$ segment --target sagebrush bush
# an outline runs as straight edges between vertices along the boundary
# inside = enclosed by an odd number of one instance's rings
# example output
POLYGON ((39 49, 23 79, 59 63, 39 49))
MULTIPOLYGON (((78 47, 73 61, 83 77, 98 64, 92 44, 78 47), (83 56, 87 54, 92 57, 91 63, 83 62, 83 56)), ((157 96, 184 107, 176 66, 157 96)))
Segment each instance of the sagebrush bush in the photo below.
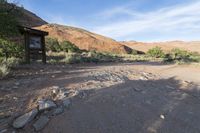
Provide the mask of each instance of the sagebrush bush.
POLYGON ((159 58, 164 58, 165 56, 165 55, 164 51, 161 49, 162 48, 157 46, 153 48, 148 50, 147 52, 147 56, 148 55, 152 57, 159 58))
POLYGON ((20 60, 16 58, 12 57, 13 58, 4 59, 6 58, 0 58, 0 78, 2 78, 8 75, 10 71, 10 67, 11 68, 17 65, 17 63, 18 65, 20 60))
POLYGON ((0 78, 3 78, 9 74, 10 70, 8 66, 4 64, 0 64, 0 78))

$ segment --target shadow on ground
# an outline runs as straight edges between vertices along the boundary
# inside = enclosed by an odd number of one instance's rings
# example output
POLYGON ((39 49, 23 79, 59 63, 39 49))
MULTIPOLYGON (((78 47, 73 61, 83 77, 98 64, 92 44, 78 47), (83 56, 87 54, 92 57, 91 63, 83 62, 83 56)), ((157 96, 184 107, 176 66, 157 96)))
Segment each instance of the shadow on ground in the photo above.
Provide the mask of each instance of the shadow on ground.
POLYGON ((145 80, 126 80, 124 83, 112 86, 107 88, 103 88, 98 90, 91 90, 92 94, 87 91, 89 96, 86 99, 82 100, 75 98, 73 101, 73 105, 71 109, 64 114, 53 119, 45 129, 44 132, 59 132, 63 133, 65 132, 76 133, 80 132, 85 133, 131 133, 135 132, 136 133, 199 133, 200 131, 199 122, 200 124, 200 105, 199 98, 200 94, 197 86, 193 85, 188 85, 186 88, 182 87, 182 82, 174 79, 173 77, 169 79, 151 80, 143 81, 145 80))

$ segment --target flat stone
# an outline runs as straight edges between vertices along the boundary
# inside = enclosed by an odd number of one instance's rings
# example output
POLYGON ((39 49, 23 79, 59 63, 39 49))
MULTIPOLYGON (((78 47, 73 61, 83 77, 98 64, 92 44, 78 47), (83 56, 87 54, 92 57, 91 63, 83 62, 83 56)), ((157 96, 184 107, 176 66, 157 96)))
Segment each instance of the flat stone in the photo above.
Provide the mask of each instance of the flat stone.
POLYGON ((55 107, 56 107, 56 105, 53 101, 49 100, 40 100, 39 102, 38 100, 39 106, 39 111, 41 111, 51 109, 55 107))
POLYGON ((71 106, 71 102, 69 98, 66 98, 62 100, 63 104, 63 105, 65 108, 69 108, 71 106))
POLYGON ((21 116, 14 120, 13 125, 14 128, 20 128, 24 127, 27 123, 33 120, 36 115, 37 115, 38 111, 37 109, 33 109, 33 110, 21 116))
POLYGON ((33 124, 33 128, 34 126, 35 131, 39 131, 43 129, 47 124, 49 122, 49 118, 46 116, 42 116, 33 124))

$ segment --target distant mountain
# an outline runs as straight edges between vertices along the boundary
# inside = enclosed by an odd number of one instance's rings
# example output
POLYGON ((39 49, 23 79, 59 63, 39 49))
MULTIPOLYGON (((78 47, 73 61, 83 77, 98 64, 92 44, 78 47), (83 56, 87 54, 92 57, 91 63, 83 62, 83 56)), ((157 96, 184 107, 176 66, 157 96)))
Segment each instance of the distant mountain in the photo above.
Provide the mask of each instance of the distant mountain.
POLYGON ((110 38, 103 36, 87 31, 83 29, 67 26, 60 25, 56 24, 46 24, 35 28, 37 29, 49 32, 49 37, 58 39, 58 41, 63 41, 67 40, 73 43, 81 49, 88 50, 95 50, 101 52, 108 52, 122 54, 128 53, 132 51, 132 49, 126 46, 125 46, 118 42, 110 38))
POLYGON ((164 51, 168 51, 174 48, 178 48, 186 50, 193 52, 197 52, 200 53, 200 41, 192 41, 188 42, 180 41, 175 41, 159 42, 146 43, 142 42, 131 41, 127 42, 121 42, 122 44, 134 49, 141 51, 146 52, 150 49, 156 46, 157 46, 161 47, 164 51))

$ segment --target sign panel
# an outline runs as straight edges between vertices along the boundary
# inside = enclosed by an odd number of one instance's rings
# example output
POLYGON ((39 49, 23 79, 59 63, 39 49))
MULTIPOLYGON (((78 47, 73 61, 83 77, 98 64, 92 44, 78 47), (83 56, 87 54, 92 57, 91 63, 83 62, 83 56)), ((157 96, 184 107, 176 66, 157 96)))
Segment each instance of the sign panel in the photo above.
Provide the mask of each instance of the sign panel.
POLYGON ((31 36, 30 38, 29 47, 33 49, 41 49, 42 47, 41 41, 41 37, 31 36))

